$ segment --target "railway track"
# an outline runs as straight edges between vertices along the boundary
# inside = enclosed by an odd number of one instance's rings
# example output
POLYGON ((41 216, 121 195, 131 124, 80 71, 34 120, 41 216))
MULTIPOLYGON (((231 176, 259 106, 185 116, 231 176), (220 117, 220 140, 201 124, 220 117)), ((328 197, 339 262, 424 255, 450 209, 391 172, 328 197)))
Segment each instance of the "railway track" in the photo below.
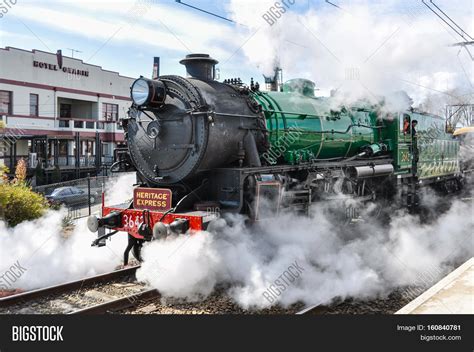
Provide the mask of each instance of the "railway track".
POLYGON ((135 278, 135 274, 139 266, 120 270, 100 275, 45 288, 13 295, 0 299, 0 314, 105 314, 109 313, 126 314, 291 314, 291 310, 275 307, 258 312, 246 310, 240 307, 229 297, 223 291, 219 290, 202 301, 190 302, 185 300, 172 298, 162 299, 160 293, 155 289, 151 289, 143 283, 137 282, 135 278))
POLYGON ((0 299, 0 314, 105 314, 109 313, 128 314, 280 314, 313 315, 338 314, 392 314, 410 301, 399 292, 395 292, 387 297, 365 301, 353 299, 348 299, 327 305, 319 304, 309 305, 304 308, 297 305, 288 308, 274 307, 257 311, 249 311, 240 307, 229 297, 225 294, 225 290, 218 290, 204 300, 196 302, 189 302, 185 300, 170 298, 162 298, 158 290, 150 288, 144 284, 136 281, 135 274, 139 266, 133 267, 91 277, 41 289, 17 294, 0 299))
POLYGON ((101 312, 105 312, 111 309, 132 304, 148 296, 146 292, 151 296, 151 291, 142 283, 137 282, 135 278, 135 274, 139 266, 136 266, 119 270, 62 284, 5 297, 0 299, 0 314, 72 314, 101 312))
POLYGON ((342 314, 393 314, 411 301, 414 297, 405 293, 416 292, 413 290, 419 290, 421 287, 413 286, 407 286, 395 290, 385 297, 380 297, 366 300, 362 299, 348 298, 344 300, 340 300, 327 305, 320 304, 310 305, 296 312, 295 315, 319 315, 342 314))
POLYGON ((150 289, 134 294, 120 298, 115 299, 110 301, 74 311, 69 314, 103 314, 118 311, 137 306, 137 305, 152 299, 159 298, 160 296, 159 292, 155 289, 150 289))

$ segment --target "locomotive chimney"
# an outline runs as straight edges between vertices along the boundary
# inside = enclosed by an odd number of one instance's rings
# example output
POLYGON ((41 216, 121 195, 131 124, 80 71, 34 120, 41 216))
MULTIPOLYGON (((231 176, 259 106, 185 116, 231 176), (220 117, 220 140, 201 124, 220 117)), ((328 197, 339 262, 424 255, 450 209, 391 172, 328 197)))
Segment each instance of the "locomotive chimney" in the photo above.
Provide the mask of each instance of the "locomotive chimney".
POLYGON ((215 65, 219 62, 212 58, 207 54, 190 54, 180 61, 181 64, 185 65, 188 78, 194 78, 203 80, 210 81, 215 79, 215 65))
POLYGON ((154 80, 158 79, 158 78, 160 74, 160 57, 154 57, 154 63, 153 68, 152 79, 154 80))

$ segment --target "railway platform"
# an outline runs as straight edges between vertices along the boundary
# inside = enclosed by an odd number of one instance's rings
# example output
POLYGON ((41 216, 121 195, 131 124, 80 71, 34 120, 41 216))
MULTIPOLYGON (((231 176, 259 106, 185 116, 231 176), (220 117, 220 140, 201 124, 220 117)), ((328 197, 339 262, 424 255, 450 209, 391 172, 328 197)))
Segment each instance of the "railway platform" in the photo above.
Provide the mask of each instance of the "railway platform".
POLYGON ((473 257, 445 277, 418 297, 399 310, 394 314, 474 314, 474 257, 473 257))

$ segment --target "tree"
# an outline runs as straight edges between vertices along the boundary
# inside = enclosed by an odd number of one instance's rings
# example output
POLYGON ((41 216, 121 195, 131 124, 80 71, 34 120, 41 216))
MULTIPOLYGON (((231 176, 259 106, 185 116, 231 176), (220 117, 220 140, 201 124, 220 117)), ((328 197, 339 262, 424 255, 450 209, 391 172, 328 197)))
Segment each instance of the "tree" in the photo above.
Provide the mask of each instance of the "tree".
POLYGON ((26 183, 27 167, 26 162, 22 157, 18 162, 15 171, 15 177, 13 181, 16 184, 26 183))

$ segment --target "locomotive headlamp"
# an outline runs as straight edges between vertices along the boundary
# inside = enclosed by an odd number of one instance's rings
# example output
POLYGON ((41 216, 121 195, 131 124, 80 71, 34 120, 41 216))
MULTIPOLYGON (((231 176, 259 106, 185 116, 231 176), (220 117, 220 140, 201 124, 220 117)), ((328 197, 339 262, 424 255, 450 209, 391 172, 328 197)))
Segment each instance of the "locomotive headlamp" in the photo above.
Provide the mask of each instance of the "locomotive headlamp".
POLYGON ((131 96, 132 100, 135 104, 139 106, 144 105, 149 96, 150 90, 149 86, 145 79, 141 78, 136 80, 133 84, 131 88, 131 96))
POLYGON ((134 104, 140 107, 158 107, 163 104, 166 98, 166 88, 163 82, 159 80, 152 80, 141 77, 132 84, 131 89, 131 97, 134 104))

